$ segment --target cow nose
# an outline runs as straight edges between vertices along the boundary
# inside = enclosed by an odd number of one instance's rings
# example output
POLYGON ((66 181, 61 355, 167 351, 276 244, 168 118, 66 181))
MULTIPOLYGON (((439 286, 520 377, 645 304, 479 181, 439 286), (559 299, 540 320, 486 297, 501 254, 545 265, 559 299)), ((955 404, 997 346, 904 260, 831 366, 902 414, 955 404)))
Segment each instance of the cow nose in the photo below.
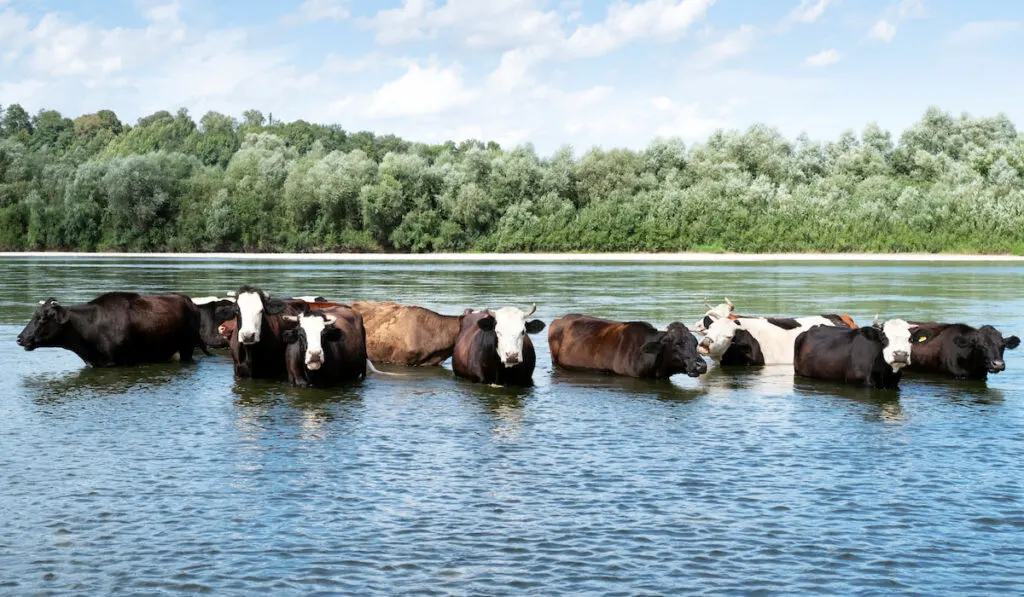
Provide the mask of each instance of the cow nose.
POLYGON ((241 339, 243 343, 252 343, 254 340, 255 334, 251 333, 241 334, 241 339))
POLYGON ((1001 371, 1005 371, 1005 363, 1001 358, 1000 360, 996 360, 992 362, 990 367, 993 372, 1001 371))
POLYGON ((17 345, 22 346, 24 346, 24 338, 20 335, 16 338, 17 345))
POLYGON ((910 356, 908 352, 902 351, 894 351, 893 357, 895 362, 904 363, 908 363, 910 356))
POLYGON ((506 357, 506 363, 509 364, 515 364, 519 363, 520 360, 518 355, 514 354, 508 354, 506 357))
POLYGON ((696 362, 690 367, 688 371, 688 375, 692 377, 697 377, 706 373, 707 371, 707 363, 702 360, 696 362))

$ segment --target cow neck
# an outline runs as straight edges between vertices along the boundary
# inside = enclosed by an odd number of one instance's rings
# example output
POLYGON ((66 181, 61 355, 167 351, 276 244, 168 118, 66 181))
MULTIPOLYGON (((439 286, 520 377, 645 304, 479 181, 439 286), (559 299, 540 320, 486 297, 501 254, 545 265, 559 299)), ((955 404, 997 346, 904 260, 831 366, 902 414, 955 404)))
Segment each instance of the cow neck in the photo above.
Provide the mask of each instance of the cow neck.
POLYGON ((87 364, 94 365, 104 364, 106 358, 96 347, 96 342, 89 338, 88 330, 95 330, 98 313, 98 308, 92 305, 79 305, 65 308, 69 313, 68 321, 62 328, 61 333, 57 338, 60 347, 70 350, 84 360, 87 364))
POLYGON ((458 336, 460 332, 461 326, 460 316, 454 315, 441 315, 442 323, 438 332, 437 337, 442 337, 454 341, 458 336))

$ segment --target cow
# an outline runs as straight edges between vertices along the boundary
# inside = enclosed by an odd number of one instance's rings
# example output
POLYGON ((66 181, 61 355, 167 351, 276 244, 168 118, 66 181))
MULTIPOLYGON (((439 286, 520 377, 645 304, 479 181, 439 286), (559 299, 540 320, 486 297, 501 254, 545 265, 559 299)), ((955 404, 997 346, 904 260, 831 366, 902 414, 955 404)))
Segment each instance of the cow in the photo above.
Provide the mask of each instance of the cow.
POLYGON ((297 326, 282 332, 282 340, 287 345, 285 356, 288 381, 295 386, 325 388, 341 383, 365 378, 367 370, 366 335, 361 316, 350 307, 340 306, 331 309, 311 311, 300 315, 284 315, 282 319, 297 326))
POLYGON ((796 337, 794 367, 795 373, 800 376, 867 386, 879 389, 896 389, 902 376, 902 370, 911 364, 913 357, 910 326, 905 320, 896 319, 886 321, 880 328, 874 326, 851 329, 832 326, 815 326, 796 337))
MULTIPOLYGON (((298 311, 307 310, 319 310, 332 308, 341 306, 341 303, 328 301, 322 297, 309 297, 291 297, 278 299, 284 301, 298 311)), ((234 318, 221 322, 217 328, 217 333, 228 342, 236 327, 236 322, 234 318)), ((235 292, 229 292, 229 300, 235 300, 231 297, 235 292)))
POLYGON ((758 318, 718 319, 707 330, 699 345, 699 352, 724 366, 792 365, 794 357, 794 341, 799 334, 816 325, 833 327, 837 324, 833 320, 823 316, 796 318, 758 318))
POLYGON ((535 349, 528 335, 539 333, 546 325, 540 320, 525 321, 536 311, 536 304, 526 313, 516 307, 504 307, 499 309, 474 312, 468 309, 463 313, 458 337, 453 352, 452 363, 454 374, 474 381, 498 385, 531 386, 533 373, 536 363, 535 349))
POLYGON ((463 315, 442 315, 422 307, 398 304, 393 302, 355 301, 349 305, 362 316, 366 332, 367 352, 371 361, 416 366, 438 366, 452 356, 459 333, 463 315))
MULTIPOLYGON (((705 306, 708 309, 703 317, 694 324, 693 329, 696 333, 703 334, 716 321, 722 319, 735 319, 754 318, 754 316, 738 315, 734 313, 734 304, 727 296, 724 303, 720 304, 712 308, 706 299, 705 306)), ((830 320, 835 325, 839 327, 847 327, 853 329, 858 327, 850 315, 846 314, 824 314, 820 316, 830 320)))
POLYGON ((664 332, 645 322, 619 322, 578 314, 570 314, 553 321, 549 327, 548 336, 553 364, 568 369, 597 370, 635 378, 666 379, 678 373, 685 373, 691 377, 698 377, 707 372, 707 364, 697 351, 697 341, 682 322, 672 322, 664 332))
POLYGON ((906 371, 938 374, 959 379, 985 381, 990 373, 995 374, 1005 370, 1004 351, 1008 349, 1017 349, 1021 340, 1016 336, 1005 337, 991 325, 975 328, 965 324, 954 324, 911 322, 911 333, 915 342, 913 363, 906 371))
POLYGON ((223 322, 234 319, 235 327, 231 334, 229 343, 234 365, 234 374, 240 378, 257 378, 284 379, 287 374, 285 363, 285 345, 282 339, 282 333, 295 325, 283 319, 282 315, 298 315, 308 311, 308 304, 303 301, 274 299, 258 288, 244 286, 234 293, 235 304, 217 309, 216 320, 223 322))
POLYGON ((220 332, 220 323, 216 317, 217 310, 222 307, 228 307, 234 304, 234 298, 222 298, 214 296, 207 297, 194 297, 190 299, 198 307, 200 316, 199 333, 207 347, 218 349, 228 348, 230 344, 229 340, 230 334, 225 335, 220 332))
POLYGON ((187 296, 176 294, 145 295, 128 292, 108 292, 84 304, 63 306, 53 297, 41 302, 33 317, 17 338, 17 344, 29 351, 42 347, 58 347, 73 351, 88 365, 94 367, 126 366, 170 361, 176 354, 181 362, 191 362, 196 346, 209 355, 200 333, 200 312, 187 296))

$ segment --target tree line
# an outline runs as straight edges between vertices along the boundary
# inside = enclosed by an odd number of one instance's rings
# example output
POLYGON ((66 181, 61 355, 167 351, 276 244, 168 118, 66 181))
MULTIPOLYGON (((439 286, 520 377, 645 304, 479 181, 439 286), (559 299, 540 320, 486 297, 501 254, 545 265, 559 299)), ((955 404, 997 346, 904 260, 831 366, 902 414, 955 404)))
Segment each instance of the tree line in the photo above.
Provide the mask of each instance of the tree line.
POLYGON ((569 146, 541 158, 529 144, 511 149, 475 140, 431 145, 303 121, 277 122, 252 109, 238 118, 210 111, 196 122, 185 109, 157 112, 128 125, 109 109, 71 119, 51 109, 30 115, 21 105, 0 106, 0 250, 313 252, 318 251, 571 251, 908 252, 1024 253, 1024 137, 1007 117, 957 117, 932 107, 897 139, 875 124, 824 143, 802 135, 791 141, 769 126, 755 125, 744 131, 719 131, 689 148, 679 139, 657 139, 641 151, 594 148, 577 156, 569 146))

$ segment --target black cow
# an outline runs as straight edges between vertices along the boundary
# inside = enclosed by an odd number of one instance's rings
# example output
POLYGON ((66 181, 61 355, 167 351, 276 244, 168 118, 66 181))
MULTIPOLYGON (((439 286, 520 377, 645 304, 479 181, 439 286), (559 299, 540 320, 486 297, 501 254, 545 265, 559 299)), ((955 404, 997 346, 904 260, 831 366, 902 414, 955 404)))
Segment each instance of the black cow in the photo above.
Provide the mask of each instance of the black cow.
POLYGON ((454 348, 452 364, 455 374, 478 382, 502 385, 529 386, 533 385, 532 376, 536 363, 535 349, 528 335, 542 331, 546 325, 540 320, 524 321, 537 310, 535 304, 532 310, 527 313, 513 307, 474 312, 467 309, 462 318, 458 337, 454 348))
POLYGON ((219 326, 224 322, 216 317, 219 308, 233 306, 234 302, 233 298, 202 297, 190 299, 198 307, 200 316, 199 332, 205 344, 210 348, 221 349, 230 347, 229 337, 219 332, 219 326))
POLYGON ((53 298, 43 301, 28 324, 17 338, 17 343, 29 351, 42 347, 58 347, 73 351, 89 365, 95 367, 123 366, 169 361, 176 353, 182 362, 191 362, 196 347, 208 353, 199 332, 200 316, 198 309, 188 297, 178 294, 143 295, 126 292, 111 292, 102 295, 85 304, 62 306, 53 298))
POLYGON ((235 319, 235 328, 230 337, 230 345, 236 378, 253 378, 285 379, 287 375, 285 363, 285 344, 282 338, 282 333, 296 324, 283 320, 282 315, 297 315, 308 311, 307 302, 296 300, 272 299, 261 289, 245 286, 236 293, 234 304, 216 309, 216 319, 220 322, 235 319))
POLYGON ((618 322, 577 314, 571 314, 551 322, 548 337, 553 362, 563 368, 604 371, 637 378, 666 379, 678 373, 685 373, 691 377, 697 377, 707 372, 707 365, 698 353, 698 342, 683 323, 677 322, 670 324, 666 331, 660 331, 647 322, 618 322))
POLYGON ((350 307, 342 306, 330 309, 314 311, 298 316, 283 316, 284 321, 296 323, 296 327, 283 331, 282 338, 287 345, 286 354, 286 365, 289 381, 294 385, 303 387, 310 386, 321 388, 331 387, 340 383, 365 378, 367 367, 366 336, 361 316, 350 307))
POLYGON ((1016 336, 1005 337, 991 325, 976 328, 963 324, 926 323, 912 322, 911 333, 914 340, 914 359, 907 371, 932 373, 962 379, 986 381, 989 373, 995 374, 1005 370, 1004 350, 1018 348, 1021 340, 1016 336))
POLYGON ((902 369, 912 361, 909 326, 904 320, 889 320, 880 329, 873 327, 850 329, 820 325, 813 327, 797 336, 794 346, 794 368, 797 375, 883 389, 896 389, 902 376, 902 369))

